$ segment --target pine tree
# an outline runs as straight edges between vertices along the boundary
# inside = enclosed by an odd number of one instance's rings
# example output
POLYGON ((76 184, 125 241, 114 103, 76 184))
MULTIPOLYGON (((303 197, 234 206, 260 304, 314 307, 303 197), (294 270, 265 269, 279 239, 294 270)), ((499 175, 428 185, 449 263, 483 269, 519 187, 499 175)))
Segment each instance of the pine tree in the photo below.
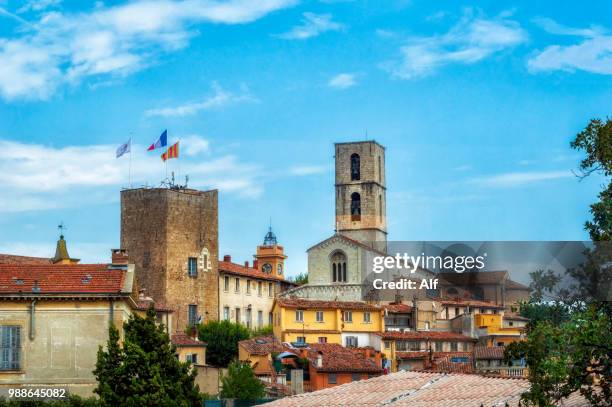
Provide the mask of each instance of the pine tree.
POLYGON ((176 356, 176 348, 170 342, 169 336, 164 332, 163 326, 157 326, 155 312, 151 307, 144 318, 134 315, 124 325, 124 342, 119 345, 119 333, 115 327, 109 327, 109 339, 105 350, 100 347, 96 367, 94 374, 99 382, 95 391, 100 397, 103 406, 200 406, 201 400, 198 387, 194 383, 196 371, 191 369, 189 363, 180 362, 176 356))
POLYGON ((249 363, 247 362, 232 361, 229 365, 227 374, 221 378, 222 388, 220 395, 223 398, 246 400, 252 400, 261 398, 265 395, 264 386, 260 380, 256 378, 249 363))

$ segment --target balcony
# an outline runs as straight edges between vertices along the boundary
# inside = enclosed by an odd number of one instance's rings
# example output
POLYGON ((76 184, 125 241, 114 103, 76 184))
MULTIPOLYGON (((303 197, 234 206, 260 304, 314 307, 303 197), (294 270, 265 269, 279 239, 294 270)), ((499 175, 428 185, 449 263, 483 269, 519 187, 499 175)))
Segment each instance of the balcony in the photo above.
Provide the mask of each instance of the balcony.
POLYGON ((483 375, 489 375, 505 377, 528 377, 528 368, 520 366, 498 366, 496 367, 477 367, 476 370, 477 373, 483 375))

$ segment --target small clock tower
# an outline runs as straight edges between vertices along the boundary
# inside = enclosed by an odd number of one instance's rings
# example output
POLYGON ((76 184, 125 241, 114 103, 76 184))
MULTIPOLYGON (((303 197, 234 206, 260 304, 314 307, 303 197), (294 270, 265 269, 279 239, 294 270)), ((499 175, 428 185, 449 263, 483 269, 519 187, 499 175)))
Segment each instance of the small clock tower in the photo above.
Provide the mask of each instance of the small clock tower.
POLYGON ((265 273, 284 278, 285 273, 284 266, 284 260, 288 257, 285 256, 283 247, 277 243, 277 239, 270 226, 269 230, 265 236, 263 244, 257 247, 257 252, 254 256, 257 265, 256 268, 265 273))

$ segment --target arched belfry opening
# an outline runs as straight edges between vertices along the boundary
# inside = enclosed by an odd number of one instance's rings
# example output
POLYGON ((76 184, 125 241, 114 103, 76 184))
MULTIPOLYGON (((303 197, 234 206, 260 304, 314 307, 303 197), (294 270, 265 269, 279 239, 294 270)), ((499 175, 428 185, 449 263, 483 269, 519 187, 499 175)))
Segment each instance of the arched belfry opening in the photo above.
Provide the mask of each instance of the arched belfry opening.
POLYGON ((355 192, 351 194, 351 220, 354 221, 360 221, 361 219, 361 198, 359 193, 355 192))
POLYGON ((360 158, 359 154, 353 153, 350 158, 351 160, 351 180, 353 181, 357 181, 361 179, 360 172, 360 158))
POLYGON ((347 259, 345 254, 340 251, 335 251, 331 256, 331 264, 332 282, 347 282, 347 259))

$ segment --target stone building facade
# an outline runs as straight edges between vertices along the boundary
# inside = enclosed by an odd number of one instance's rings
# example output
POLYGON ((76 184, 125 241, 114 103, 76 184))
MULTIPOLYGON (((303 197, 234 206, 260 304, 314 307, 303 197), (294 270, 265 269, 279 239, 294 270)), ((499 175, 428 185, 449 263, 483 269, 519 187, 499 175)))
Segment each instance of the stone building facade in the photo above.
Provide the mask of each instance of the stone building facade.
POLYGON ((159 303, 174 310, 174 325, 172 331, 182 331, 189 325, 210 320, 216 320, 219 314, 218 305, 218 190, 200 191, 190 189, 152 188, 142 188, 121 191, 121 247, 127 250, 130 260, 136 267, 135 283, 137 292, 144 290, 159 303))

